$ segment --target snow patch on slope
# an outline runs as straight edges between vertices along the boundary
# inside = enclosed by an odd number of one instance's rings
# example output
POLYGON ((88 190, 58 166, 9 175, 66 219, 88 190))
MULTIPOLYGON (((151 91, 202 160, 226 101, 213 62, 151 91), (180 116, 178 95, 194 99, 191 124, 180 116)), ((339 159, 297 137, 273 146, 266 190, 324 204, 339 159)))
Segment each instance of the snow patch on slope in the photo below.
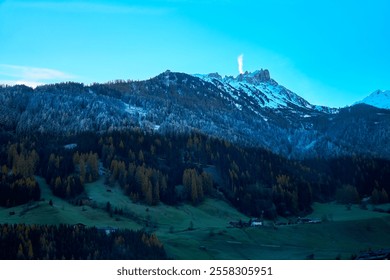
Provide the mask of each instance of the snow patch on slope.
POLYGON ((123 103, 125 107, 125 111, 130 114, 133 115, 139 114, 141 116, 146 116, 147 112, 142 108, 140 107, 132 106, 126 103, 123 103))

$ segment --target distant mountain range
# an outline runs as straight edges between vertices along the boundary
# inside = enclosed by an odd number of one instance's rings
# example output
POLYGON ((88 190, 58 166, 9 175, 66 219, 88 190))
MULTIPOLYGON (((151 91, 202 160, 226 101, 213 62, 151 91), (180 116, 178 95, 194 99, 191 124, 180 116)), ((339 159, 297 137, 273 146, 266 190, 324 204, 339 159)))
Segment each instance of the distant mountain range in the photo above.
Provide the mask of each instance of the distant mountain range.
POLYGON ((390 91, 377 91, 355 105, 340 109, 314 105, 272 79, 268 70, 259 70, 254 72, 241 74, 236 77, 229 76, 223 77, 216 73, 205 75, 192 75, 167 71, 153 78, 143 81, 119 81, 103 84, 93 84, 88 86, 77 83, 66 83, 40 86, 34 89, 24 86, 0 87, 0 129, 4 132, 23 134, 37 132, 61 135, 68 135, 87 131, 98 132, 127 129, 137 127, 149 132, 162 133, 186 133, 195 130, 210 136, 222 138, 232 142, 247 146, 258 146, 266 148, 278 154, 291 158, 332 157, 343 155, 361 154, 390 159, 390 91))

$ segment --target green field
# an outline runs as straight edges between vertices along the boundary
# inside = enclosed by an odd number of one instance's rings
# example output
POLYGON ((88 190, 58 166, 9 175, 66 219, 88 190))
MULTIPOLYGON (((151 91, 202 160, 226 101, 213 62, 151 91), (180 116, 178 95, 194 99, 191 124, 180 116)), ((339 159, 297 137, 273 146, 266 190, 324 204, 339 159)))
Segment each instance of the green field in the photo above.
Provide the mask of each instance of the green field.
POLYGON ((362 250, 386 248, 390 248, 390 215, 369 210, 363 210, 353 205, 349 211, 345 206, 333 203, 313 205, 314 210, 310 217, 317 218, 326 218, 327 221, 319 224, 307 224, 273 227, 269 220, 264 227, 239 229, 229 227, 229 221, 236 221, 240 219, 246 222, 249 218, 237 211, 225 201, 207 198, 201 205, 195 207, 188 204, 184 204, 174 207, 161 204, 153 207, 135 203, 123 195, 119 187, 109 188, 104 185, 103 177, 95 183, 86 184, 86 194, 95 206, 75 206, 52 195, 50 190, 42 178, 36 177, 42 189, 42 200, 29 206, 25 205, 11 208, 0 208, 0 223, 22 223, 55 224, 64 223, 71 224, 82 223, 89 226, 109 226, 117 228, 143 229, 154 232, 163 243, 169 256, 175 259, 304 259, 311 255, 316 259, 333 259, 337 258, 347 259, 362 250), (115 207, 124 209, 124 215, 109 215, 104 209, 107 202, 115 207), (53 206, 48 203, 51 198, 53 206), (15 212, 14 216, 9 214, 15 212))

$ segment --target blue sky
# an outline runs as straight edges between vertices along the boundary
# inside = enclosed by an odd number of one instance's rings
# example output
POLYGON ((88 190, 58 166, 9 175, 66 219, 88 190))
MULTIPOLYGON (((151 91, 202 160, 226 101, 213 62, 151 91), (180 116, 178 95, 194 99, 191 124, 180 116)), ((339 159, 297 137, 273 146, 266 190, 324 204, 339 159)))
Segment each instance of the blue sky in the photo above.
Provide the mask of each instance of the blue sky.
POLYGON ((385 0, 357 1, 328 0, 308 1, 259 0, 255 1, 235 0, 168 0, 138 1, 60 1, 0 0, 0 83, 25 83, 32 85, 72 80, 86 83, 110 81, 116 79, 148 79, 168 69, 191 74, 217 72, 223 75, 238 75, 237 57, 243 53, 243 69, 249 71, 263 68, 269 69, 272 77, 281 84, 294 91, 314 104, 341 107, 362 99, 377 89, 390 89, 390 1, 385 0))

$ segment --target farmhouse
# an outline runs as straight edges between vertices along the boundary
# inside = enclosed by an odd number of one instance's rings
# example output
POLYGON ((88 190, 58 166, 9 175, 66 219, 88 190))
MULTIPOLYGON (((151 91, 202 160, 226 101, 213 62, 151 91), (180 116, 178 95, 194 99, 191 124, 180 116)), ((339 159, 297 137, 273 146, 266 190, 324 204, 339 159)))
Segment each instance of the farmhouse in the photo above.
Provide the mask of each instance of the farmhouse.
POLYGON ((250 226, 253 227, 258 227, 263 226, 263 222, 262 221, 258 219, 253 219, 255 220, 251 220, 250 226))
POLYGON ((97 227, 97 230, 103 232, 107 235, 111 235, 109 234, 113 233, 117 231, 117 228, 109 227, 111 226, 108 226, 104 227, 97 227))
POLYGON ((72 226, 75 228, 77 227, 80 228, 86 228, 86 225, 82 223, 78 223, 72 226))

